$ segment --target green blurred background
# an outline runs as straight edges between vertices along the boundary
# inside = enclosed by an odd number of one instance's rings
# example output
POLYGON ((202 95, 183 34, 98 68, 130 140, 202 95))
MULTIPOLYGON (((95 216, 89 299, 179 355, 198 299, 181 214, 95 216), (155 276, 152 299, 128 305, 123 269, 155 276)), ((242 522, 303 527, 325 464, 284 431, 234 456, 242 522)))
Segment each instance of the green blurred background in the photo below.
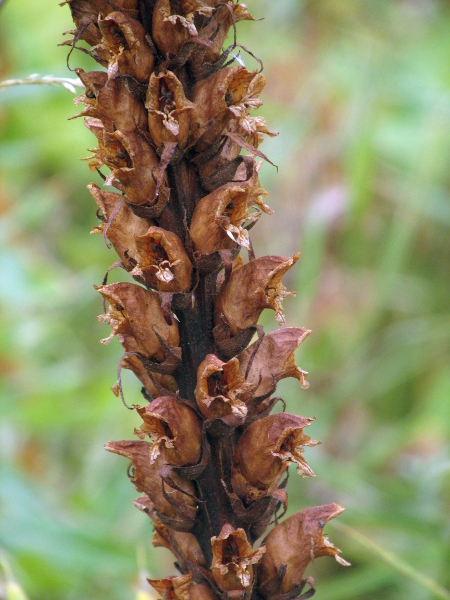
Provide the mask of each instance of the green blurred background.
MULTIPOLYGON (((300 391, 294 380, 279 385, 291 411, 317 417, 310 434, 323 443, 305 454, 317 478, 303 481, 291 473, 289 513, 311 505, 336 501, 348 509, 327 532, 353 566, 345 570, 329 559, 317 561, 308 571, 316 577, 319 600, 423 600, 450 597, 449 507, 450 503, 449 235, 450 3, 443 0, 260 0, 248 3, 255 17, 266 17, 262 22, 238 24, 239 40, 264 60, 267 83, 260 112, 279 135, 261 148, 280 168, 263 165, 261 178, 276 214, 262 218, 253 236, 257 254, 302 252, 302 258, 287 283, 299 295, 285 301, 288 325, 307 326, 314 331, 299 351, 298 364, 310 372, 310 390, 300 391)), ((76 111, 69 90, 47 86, 21 86, 0 90, 0 302, 2 317, 0 332, 1 411, 0 420, 0 598, 5 598, 5 580, 17 582, 31 600, 126 600, 145 596, 145 575, 159 576, 173 571, 168 551, 151 548, 152 523, 131 505, 136 493, 125 474, 126 462, 102 450, 107 440, 131 438, 136 419, 108 389, 115 383, 120 344, 103 347, 98 342, 110 332, 96 321, 102 305, 93 288, 116 257, 90 229, 96 222, 94 204, 85 186, 93 177, 80 159, 95 142, 80 120, 66 121, 76 111)), ((65 67, 66 49, 57 47, 63 31, 71 28, 69 9, 49 0, 7 0, 0 10, 0 79, 39 75, 70 76, 65 67)), ((139 385, 125 373, 125 392, 130 404, 138 399, 139 385)), ((86 56, 73 54, 70 65, 93 68, 86 56)), ((272 313, 263 322, 273 328, 272 313)), ((244 55, 247 67, 256 64, 244 55)))

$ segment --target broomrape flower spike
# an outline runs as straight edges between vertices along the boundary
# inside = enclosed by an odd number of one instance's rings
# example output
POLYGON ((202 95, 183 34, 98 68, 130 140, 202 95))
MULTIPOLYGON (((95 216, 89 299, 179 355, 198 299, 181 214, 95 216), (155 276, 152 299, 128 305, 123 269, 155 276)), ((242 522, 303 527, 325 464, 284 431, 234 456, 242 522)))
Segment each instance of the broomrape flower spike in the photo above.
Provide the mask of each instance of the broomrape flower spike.
MULTIPOLYGON (((308 388, 307 373, 296 365, 294 353, 311 332, 303 327, 286 327, 282 301, 296 292, 287 291, 281 280, 301 255, 255 257, 249 232, 263 214, 273 213, 262 200, 267 194, 258 181, 259 157, 271 162, 258 148, 269 131, 263 118, 252 113, 263 104, 259 98, 266 80, 259 70, 248 71, 236 47, 260 60, 236 41, 236 24, 242 20, 254 20, 246 6, 235 0, 114 0, 67 0, 75 26, 66 42, 71 54, 81 40, 89 47, 88 54, 99 64, 90 71, 75 69, 85 91, 74 100, 95 140, 87 163, 93 172, 105 169, 102 182, 87 185, 99 211, 92 233, 101 233, 108 247, 117 253, 101 285, 95 287, 104 300, 104 311, 98 319, 112 328, 104 344, 116 337, 124 352, 118 362, 118 382, 110 389, 124 401, 120 369, 131 369, 142 384, 143 401, 130 403, 136 414, 135 439, 108 442, 104 448, 129 460, 128 476, 140 494, 134 505, 149 516, 154 526, 153 545, 171 550, 180 574, 148 582, 164 600, 289 600, 314 595, 314 580, 304 575, 309 563, 321 556, 334 557, 341 565, 347 565, 340 552, 323 534, 325 524, 344 510, 335 503, 305 509, 278 523, 287 506, 286 480, 292 462, 301 478, 315 476, 303 453, 319 443, 304 432, 314 419, 285 412, 270 414, 277 401, 277 382, 290 376, 298 380, 301 389, 308 388), (267 334, 257 322, 264 309, 271 309, 282 328, 267 334), (121 267, 129 279, 125 282, 107 284, 107 274, 121 267), (258 547, 255 543, 274 519, 277 524, 258 547), (224 48, 227 34, 233 41, 224 48)), ((63 84, 74 90, 75 81, 64 80, 63 84)), ((29 83, 43 83, 37 76, 29 83)))

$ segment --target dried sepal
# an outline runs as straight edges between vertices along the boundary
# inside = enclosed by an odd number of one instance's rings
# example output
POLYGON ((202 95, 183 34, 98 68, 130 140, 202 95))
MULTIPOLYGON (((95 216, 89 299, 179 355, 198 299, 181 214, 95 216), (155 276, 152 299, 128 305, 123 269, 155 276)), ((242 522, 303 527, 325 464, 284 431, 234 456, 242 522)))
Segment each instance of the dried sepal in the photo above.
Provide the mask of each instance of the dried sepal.
POLYGON ((235 335, 241 331, 256 324, 262 311, 267 308, 274 310, 276 319, 280 324, 284 324, 284 314, 281 303, 283 298, 290 295, 295 295, 295 292, 287 292, 281 281, 282 276, 293 266, 301 254, 296 254, 291 257, 273 256, 260 257, 233 271, 227 284, 217 297, 215 307, 215 322, 217 326, 224 323, 230 327, 231 334, 235 335))
POLYGON ((259 563, 265 551, 264 547, 254 550, 248 540, 243 528, 234 529, 229 523, 225 523, 222 528, 220 534, 211 538, 211 543, 213 555, 213 559, 211 569, 214 579, 220 589, 226 592, 238 590, 249 590, 253 582, 253 566, 259 563))
POLYGON ((255 386, 249 385, 240 372, 238 359, 234 358, 225 363, 210 353, 199 366, 197 372, 197 383, 195 394, 198 406, 205 419, 211 420, 224 417, 231 414, 237 422, 243 423, 247 414, 247 407, 245 402, 250 396, 250 392, 255 386))
POLYGON ((130 93, 124 81, 120 78, 108 79, 108 73, 101 71, 86 72, 82 69, 76 69, 77 74, 86 88, 85 92, 73 100, 76 105, 82 102, 85 106, 83 112, 71 118, 83 116, 93 117, 101 120, 107 132, 113 132, 118 129, 122 131, 147 130, 147 113, 143 104, 130 93))
POLYGON ((151 544, 155 547, 164 547, 170 550, 179 561, 181 556, 181 561, 190 563, 202 567, 206 567, 206 562, 199 544, 196 538, 192 533, 176 531, 161 523, 154 522, 154 533, 151 544))
MULTIPOLYGON (((120 183, 120 187, 126 194, 131 203, 137 205, 153 205, 155 202, 156 186, 158 174, 159 160, 153 148, 147 141, 145 137, 136 132, 124 131, 118 130, 111 136, 121 144, 121 156, 126 158, 126 165, 112 170, 110 174, 105 181, 105 185, 112 185, 116 180, 120 183)), ((163 180, 166 187, 166 176, 163 180)))
POLYGON ((342 513, 344 509, 336 503, 308 508, 296 513, 274 528, 262 543, 267 547, 258 571, 258 580, 260 593, 268 600, 272 597, 273 593, 266 595, 264 591, 270 581, 275 579, 283 563, 287 567, 286 572, 277 590, 279 594, 287 593, 301 585, 303 576, 308 564, 316 558, 324 556, 334 556, 337 561, 345 567, 350 564, 339 556, 340 550, 333 545, 322 532, 325 524, 331 519, 342 513))
POLYGON ((320 442, 311 440, 309 436, 303 433, 303 429, 311 424, 312 419, 286 413, 276 413, 253 422, 243 433, 237 445, 233 461, 232 476, 231 483, 234 491, 246 505, 263 497, 275 490, 282 476, 291 462, 295 462, 297 466, 297 473, 303 476, 315 476, 304 458, 303 453, 304 446, 314 446, 320 442))
POLYGON ((127 353, 132 352, 148 360, 164 361, 166 357, 166 351, 161 342, 161 337, 172 346, 177 346, 179 342, 178 326, 174 320, 170 326, 165 320, 159 297, 157 293, 134 284, 124 282, 95 287, 109 303, 108 313, 99 316, 99 320, 110 324, 113 333, 101 343, 109 343, 113 336, 117 337, 127 353))
POLYGON ((307 373, 298 367, 295 363, 294 352, 311 331, 304 328, 294 328, 283 328, 264 335, 264 337, 248 347, 238 356, 241 374, 245 376, 247 383, 255 385, 253 396, 258 397, 263 397, 269 394, 273 393, 275 384, 282 379, 289 377, 295 377, 305 390, 309 385, 306 379, 307 373))
POLYGON ((146 33, 144 27, 136 20, 119 11, 114 11, 105 16, 99 15, 98 24, 102 37, 100 47, 111 55, 108 66, 108 77, 114 78, 120 75, 128 75, 142 83, 147 82, 153 70, 154 62, 153 53, 146 39, 146 33))
POLYGON ((153 444, 150 457, 153 462, 161 453, 167 464, 174 466, 195 465, 201 459, 202 445, 202 429, 200 419, 194 410, 172 397, 167 396, 157 398, 144 408, 136 407, 137 411, 143 420, 143 424, 134 432, 142 439, 147 435, 151 437, 153 444))
POLYGON ((112 244, 127 271, 132 271, 135 267, 137 256, 136 242, 135 238, 145 234, 151 224, 150 220, 138 217, 133 212, 127 204, 122 195, 100 189, 96 184, 92 183, 87 186, 97 205, 103 214, 103 221, 98 225, 94 227, 91 233, 99 233, 103 234, 106 226, 106 237, 112 244))
POLYGON ((188 573, 177 577, 173 576, 158 580, 152 579, 148 579, 148 581, 164 600, 214 600, 217 598, 209 586, 192 582, 192 573, 188 573))
POLYGON ((137 491, 145 493, 150 499, 154 509, 162 516, 175 519, 179 518, 193 526, 197 512, 197 505, 195 499, 195 490, 192 482, 182 479, 175 474, 171 473, 171 479, 179 489, 173 488, 165 482, 164 485, 159 473, 165 464, 164 458, 160 455, 153 462, 150 458, 152 447, 151 442, 133 440, 129 441, 110 441, 105 446, 105 450, 126 457, 131 461, 133 469, 129 471, 131 480, 137 491))
POLYGON ((247 229, 248 225, 258 219, 262 211, 270 214, 272 210, 262 201, 261 197, 264 193, 256 177, 241 183, 230 183, 220 187, 200 200, 197 205, 192 218, 190 230, 190 235, 196 250, 202 255, 208 255, 218 250, 230 248, 234 243, 246 248, 250 249, 250 241, 247 229), (256 212, 250 212, 249 208, 255 208, 256 212))
POLYGON ((134 272, 143 278, 149 285, 162 292, 188 292, 191 287, 192 272, 193 268, 188 256, 180 239, 176 234, 153 225, 144 233, 137 237, 135 241, 137 250, 137 264, 134 272))
POLYGON ((171 71, 164 71, 158 74, 154 73, 150 78, 145 105, 148 111, 148 125, 151 137, 156 148, 161 148, 165 142, 176 142, 179 148, 184 149, 187 143, 189 134, 189 112, 193 110, 193 104, 186 98, 182 84, 171 71))

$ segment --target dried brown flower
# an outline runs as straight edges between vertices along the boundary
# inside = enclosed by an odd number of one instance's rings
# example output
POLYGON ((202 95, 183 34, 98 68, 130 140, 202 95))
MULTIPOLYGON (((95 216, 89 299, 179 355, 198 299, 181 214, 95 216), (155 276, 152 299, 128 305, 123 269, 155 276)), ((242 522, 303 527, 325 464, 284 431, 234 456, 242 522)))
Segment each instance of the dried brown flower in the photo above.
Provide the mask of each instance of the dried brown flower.
POLYGON ((270 581, 276 577, 281 565, 286 565, 287 569, 281 583, 276 591, 283 594, 287 593, 301 585, 304 572, 309 563, 315 559, 324 556, 334 556, 337 561, 345 567, 350 564, 339 556, 340 550, 333 545, 322 532, 324 526, 329 520, 342 513, 344 509, 336 503, 331 504, 308 508, 296 513, 274 528, 265 539, 263 543, 267 549, 258 572, 260 589, 263 595, 268 600, 273 596, 271 594, 265 595, 264 589, 270 581))
MULTIPOLYGON (((147 82, 153 70, 154 62, 153 53, 146 39, 146 33, 144 27, 136 20, 119 11, 114 11, 105 16, 99 14, 98 25, 102 36, 101 49, 109 52, 110 56, 108 67, 108 78, 114 78, 120 75, 128 75, 143 83, 147 82)), ((98 47, 94 48, 98 51, 98 47)))
POLYGON ((281 302, 284 297, 295 294, 295 292, 287 292, 285 287, 281 284, 281 279, 288 269, 292 267, 301 255, 296 253, 293 257, 269 256, 258 258, 233 271, 227 285, 217 297, 215 307, 215 324, 224 323, 228 325, 233 335, 249 327, 256 325, 261 313, 266 307, 275 311, 275 318, 280 324, 284 324, 284 315, 281 302))
POLYGON ((277 413, 258 420, 251 424, 243 433, 237 446, 233 461, 232 478, 232 487, 236 494, 247 504, 263 497, 275 490, 282 476, 291 462, 295 462, 297 466, 297 471, 302 477, 315 475, 303 457, 304 446, 312 446, 319 443, 303 433, 303 429, 311 424, 312 419, 286 413, 277 413))
POLYGON ((253 580, 253 565, 257 565, 261 559, 265 551, 264 547, 254 550, 248 540, 243 528, 234 529, 230 524, 226 523, 223 526, 219 535, 212 538, 211 542, 213 554, 213 561, 211 567, 212 573, 217 584, 223 591, 246 590, 251 588, 253 580))
POLYGON ((156 289, 167 292, 188 292, 191 286, 192 273, 193 267, 181 241, 176 234, 153 225, 147 231, 136 238, 137 255, 136 256, 137 264, 135 272, 156 289))
POLYGON ((210 353, 200 365, 197 372, 197 386, 195 392, 196 399, 200 410, 205 418, 210 420, 223 417, 230 414, 243 422, 247 414, 247 407, 244 401, 249 398, 252 386, 247 384, 245 379, 239 371, 239 361, 235 358, 225 363, 210 353))
POLYGON ((131 352, 136 353, 141 357, 162 362, 166 357, 166 351, 161 342, 161 337, 170 345, 177 346, 179 342, 178 328, 175 320, 169 326, 164 317, 158 294, 134 284, 124 283, 116 283, 95 288, 109 301, 109 308, 107 313, 99 316, 99 320, 110 324, 112 328, 112 334, 101 342, 108 343, 115 336, 117 337, 127 353, 131 352), (151 329, 147 324, 152 323, 151 329))
POLYGON ((301 328, 283 328, 265 335, 262 341, 258 341, 246 348, 238 357, 241 374, 245 375, 247 383, 255 386, 253 394, 258 397, 273 393, 275 383, 287 377, 296 377, 304 390, 310 386, 306 380, 307 373, 301 369, 295 364, 294 353, 301 343, 312 331, 301 328))
POLYGON ((86 88, 85 93, 79 96, 74 100, 75 104, 84 103, 85 109, 75 117, 85 116, 97 118, 101 120, 107 132, 113 132, 117 130, 126 131, 147 130, 147 114, 142 103, 129 93, 125 83, 120 78, 108 79, 108 74, 102 71, 86 72, 82 69, 76 69, 77 74, 86 88))
POLYGON ((166 142, 176 142, 180 148, 184 148, 187 144, 189 133, 189 113, 193 108, 193 104, 186 98, 182 84, 170 70, 158 74, 154 73, 150 78, 145 105, 148 111, 148 126, 155 147, 160 148, 166 142))
POLYGON ((143 439, 147 434, 151 437, 153 444, 150 457, 153 462, 161 452, 167 464, 177 466, 194 465, 200 460, 202 447, 201 438, 201 421, 194 410, 172 397, 159 397, 144 408, 137 407, 138 412, 144 422, 136 433, 143 439))
POLYGON ((174 519, 181 516, 193 526, 197 511, 197 504, 195 500, 195 490, 193 484, 189 481, 182 479, 172 472, 171 479, 178 489, 172 487, 167 483, 163 483, 159 473, 165 464, 164 458, 159 454, 153 462, 150 457, 153 449, 153 445, 147 441, 110 441, 105 447, 107 451, 126 457, 131 461, 133 468, 130 477, 138 492, 144 492, 151 501, 153 509, 162 517, 166 517, 174 519))
POLYGON ((217 597, 207 585, 192 583, 192 574, 188 573, 177 577, 169 577, 159 580, 147 579, 153 588, 159 593, 164 600, 213 600, 217 597))

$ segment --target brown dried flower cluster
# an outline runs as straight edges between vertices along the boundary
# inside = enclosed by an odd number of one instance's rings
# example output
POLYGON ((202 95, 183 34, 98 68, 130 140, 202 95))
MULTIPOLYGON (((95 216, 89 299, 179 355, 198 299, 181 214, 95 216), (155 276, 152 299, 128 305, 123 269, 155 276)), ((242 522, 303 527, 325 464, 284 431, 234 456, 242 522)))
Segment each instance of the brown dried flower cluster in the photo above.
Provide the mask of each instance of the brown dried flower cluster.
POLYGON ((254 256, 249 231, 263 213, 270 214, 258 176, 258 157, 267 159, 258 148, 268 130, 263 119, 250 113, 262 104, 258 97, 266 82, 262 74, 235 63, 236 23, 253 19, 246 6, 231 0, 66 0, 76 27, 64 44, 88 52, 100 66, 92 72, 76 70, 86 89, 75 101, 83 107, 80 115, 97 141, 88 165, 102 176, 109 190, 92 183, 88 187, 98 207, 99 223, 93 228, 120 257, 113 266, 126 270, 130 282, 97 285, 106 309, 99 319, 113 330, 103 343, 116 337, 124 349, 114 392, 122 397, 120 368, 131 369, 141 382, 145 406, 133 405, 138 420, 134 440, 109 442, 105 448, 130 460, 129 477, 141 495, 134 503, 154 521, 153 545, 171 549, 180 575, 148 581, 163 599, 196 600, 287 600, 314 595, 314 580, 303 576, 310 561, 321 556, 333 556, 344 565, 337 548, 322 535, 324 524, 344 510, 335 503, 306 509, 279 523, 279 510, 287 511, 286 484, 289 464, 294 463, 300 477, 315 476, 305 459, 304 449, 318 444, 304 432, 313 419, 283 412, 270 413, 279 399, 274 395, 278 381, 291 376, 307 389, 306 373, 295 364, 294 352, 311 331, 285 325, 282 300, 290 294, 281 281, 300 256, 254 256), (272 309, 281 328, 266 335, 257 322, 264 309, 272 309), (277 524, 261 543, 256 543, 274 519, 277 524), (234 43, 223 49, 228 33, 234 33, 234 43), (239 254, 243 247, 248 255, 247 263, 239 254))

